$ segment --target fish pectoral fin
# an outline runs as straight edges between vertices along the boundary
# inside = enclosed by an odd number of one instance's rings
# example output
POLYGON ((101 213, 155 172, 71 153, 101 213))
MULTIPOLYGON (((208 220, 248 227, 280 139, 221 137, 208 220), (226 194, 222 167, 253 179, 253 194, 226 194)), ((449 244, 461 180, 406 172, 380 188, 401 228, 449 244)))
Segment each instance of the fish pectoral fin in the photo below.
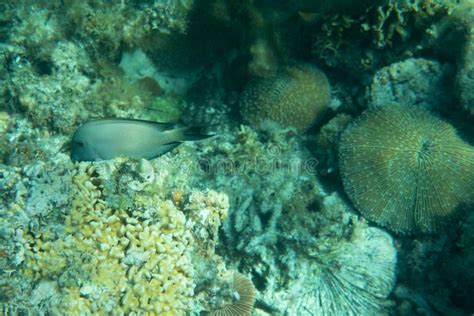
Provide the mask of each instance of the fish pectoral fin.
POLYGON ((180 142, 168 142, 170 143, 163 144, 158 147, 158 148, 151 157, 147 158, 148 159, 153 159, 165 154, 169 152, 176 147, 182 143, 180 142))
POLYGON ((160 146, 160 150, 162 154, 166 153, 170 151, 182 143, 180 142, 169 142, 171 143, 164 144, 160 146))

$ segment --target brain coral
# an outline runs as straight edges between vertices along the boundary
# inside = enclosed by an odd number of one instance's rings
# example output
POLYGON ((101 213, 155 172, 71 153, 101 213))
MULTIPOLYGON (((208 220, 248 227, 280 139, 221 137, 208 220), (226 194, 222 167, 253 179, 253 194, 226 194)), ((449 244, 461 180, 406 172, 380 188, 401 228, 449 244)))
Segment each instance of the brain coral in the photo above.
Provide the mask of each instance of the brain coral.
POLYGON ((243 93, 241 101, 241 113, 244 119, 252 125, 259 126, 264 120, 273 120, 284 126, 293 126, 300 130, 304 130, 310 127, 314 122, 326 109, 330 101, 330 85, 324 73, 312 66, 304 64, 286 67, 282 70, 272 77, 255 79, 249 82, 243 93))
POLYGON ((463 202, 467 200, 472 193, 474 186, 474 148, 461 140, 452 126, 423 110, 410 108, 397 105, 370 108, 343 133, 339 150, 340 168, 345 191, 358 209, 365 217, 398 232, 408 233, 413 231, 432 232, 463 202))

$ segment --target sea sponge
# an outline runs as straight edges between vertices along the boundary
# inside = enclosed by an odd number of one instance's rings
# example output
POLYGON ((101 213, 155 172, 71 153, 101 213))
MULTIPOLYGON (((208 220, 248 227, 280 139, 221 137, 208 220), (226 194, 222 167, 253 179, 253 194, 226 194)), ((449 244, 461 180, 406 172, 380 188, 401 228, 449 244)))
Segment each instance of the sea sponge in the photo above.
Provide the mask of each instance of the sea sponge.
POLYGON ((278 72, 275 76, 267 78, 259 78, 250 81, 244 90, 240 103, 241 107, 241 113, 244 119, 252 125, 257 127, 266 120, 272 120, 284 126, 291 126, 303 131, 310 127, 325 111, 330 101, 330 86, 327 78, 323 72, 313 66, 306 64, 300 64, 286 67, 278 72))
POLYGON ((340 168, 345 191, 358 209, 365 217, 391 229, 396 232, 407 233, 414 231, 434 232, 453 211, 472 194, 474 187, 474 148, 462 140, 451 125, 423 110, 396 105, 371 108, 364 113, 342 134, 339 151, 340 168))

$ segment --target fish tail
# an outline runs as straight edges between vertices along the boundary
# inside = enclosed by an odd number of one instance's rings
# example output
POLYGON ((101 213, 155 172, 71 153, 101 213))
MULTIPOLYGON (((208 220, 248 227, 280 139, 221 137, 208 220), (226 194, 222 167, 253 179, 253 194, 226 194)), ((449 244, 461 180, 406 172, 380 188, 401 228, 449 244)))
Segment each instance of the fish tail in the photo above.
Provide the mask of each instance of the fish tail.
POLYGON ((208 127, 204 126, 189 126, 191 127, 187 127, 181 128, 181 135, 180 139, 183 141, 194 141, 208 138, 216 135, 210 131, 208 127))

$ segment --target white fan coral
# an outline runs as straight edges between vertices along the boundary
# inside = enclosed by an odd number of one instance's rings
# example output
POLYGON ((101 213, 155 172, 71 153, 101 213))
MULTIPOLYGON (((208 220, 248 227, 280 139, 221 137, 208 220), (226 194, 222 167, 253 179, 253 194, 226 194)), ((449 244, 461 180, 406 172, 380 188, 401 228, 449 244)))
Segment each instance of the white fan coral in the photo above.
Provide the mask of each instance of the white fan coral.
POLYGON ((310 260, 302 260, 302 264, 307 266, 300 270, 305 271, 297 281, 298 285, 291 286, 295 303, 288 312, 294 315, 319 315, 323 316, 338 315, 384 315, 388 313, 387 308, 389 304, 387 298, 395 283, 396 252, 390 235, 379 229, 368 227, 358 227, 354 230, 351 240, 342 244, 336 249, 327 254, 315 258, 319 263, 315 264, 310 260))

